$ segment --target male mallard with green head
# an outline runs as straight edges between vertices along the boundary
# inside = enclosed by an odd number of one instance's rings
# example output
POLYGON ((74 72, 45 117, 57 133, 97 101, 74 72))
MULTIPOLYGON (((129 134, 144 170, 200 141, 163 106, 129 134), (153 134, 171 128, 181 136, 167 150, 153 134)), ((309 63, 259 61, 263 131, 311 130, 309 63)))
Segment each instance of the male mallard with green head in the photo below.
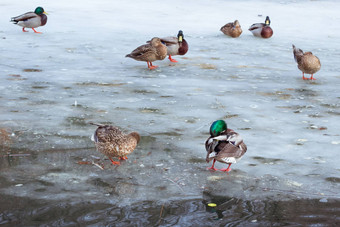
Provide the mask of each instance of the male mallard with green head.
POLYGON ((236 20, 233 22, 228 23, 221 27, 220 32, 221 30, 224 34, 229 36, 233 38, 239 37, 241 35, 242 31, 241 27, 238 20, 236 20))
POLYGON ((124 57, 129 57, 134 59, 138 61, 146 61, 150 70, 157 68, 159 66, 152 65, 152 62, 158 60, 163 60, 167 55, 167 46, 163 45, 159 37, 155 37, 150 41, 151 42, 140 46, 124 57))
POLYGON ((248 30, 252 32, 254 36, 259 37, 265 38, 269 38, 273 35, 273 31, 271 27, 270 26, 270 21, 269 16, 267 16, 265 22, 266 23, 256 23, 250 26, 250 28, 248 30))
POLYGON ((205 147, 207 152, 206 161, 209 162, 213 160, 212 166, 207 169, 218 170, 214 166, 216 160, 222 163, 228 164, 228 168, 219 169, 222 171, 228 172, 231 170, 230 165, 237 162, 244 155, 247 150, 247 146, 244 144, 243 140, 240 135, 233 130, 227 128, 227 123, 223 120, 218 120, 213 122, 210 128, 210 136, 205 143, 205 147))
POLYGON ((120 165, 120 161, 115 161, 111 158, 117 158, 120 160, 126 160, 127 158, 126 156, 133 152, 140 140, 140 136, 137 132, 133 132, 129 134, 123 133, 119 128, 114 126, 97 124, 91 123, 92 124, 98 126, 92 138, 95 143, 97 150, 107 156, 111 160, 112 164, 116 165, 120 165))
POLYGON ((185 55, 187 52, 189 47, 187 42, 184 38, 183 30, 182 32, 181 29, 178 33, 177 37, 169 37, 161 38, 161 42, 166 45, 167 49, 167 55, 169 55, 169 57, 168 57, 171 62, 177 62, 176 60, 172 58, 172 56, 177 55, 185 55))
POLYGON ((47 22, 47 16, 44 14, 47 14, 42 7, 37 7, 34 12, 28 12, 19 16, 10 18, 12 23, 13 21, 13 23, 23 27, 22 30, 24 32, 29 32, 25 30, 26 26, 28 28, 32 28, 32 30, 36 33, 40 33, 42 32, 38 32, 33 28, 36 28, 40 26, 44 26, 47 22))
POLYGON ((293 45, 292 44, 294 57, 295 60, 298 64, 298 68, 302 71, 303 75, 303 80, 308 80, 308 78, 304 77, 304 74, 311 74, 310 80, 315 80, 315 78, 313 78, 313 74, 320 70, 321 66, 321 64, 319 58, 312 54, 312 52, 306 52, 304 53, 301 49, 297 48, 293 45))

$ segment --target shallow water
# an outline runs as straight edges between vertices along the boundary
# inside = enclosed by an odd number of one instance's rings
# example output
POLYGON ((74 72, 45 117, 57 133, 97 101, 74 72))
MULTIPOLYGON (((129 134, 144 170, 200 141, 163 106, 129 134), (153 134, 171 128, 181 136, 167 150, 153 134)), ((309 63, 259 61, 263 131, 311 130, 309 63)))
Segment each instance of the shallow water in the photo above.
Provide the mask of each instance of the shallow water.
POLYGON ((233 3, 226 1, 189 1, 171 6, 155 1, 117 3, 103 0, 98 5, 91 2, 73 2, 43 3, 49 19, 46 26, 38 28, 44 34, 22 33, 20 28, 7 22, 10 17, 33 9, 31 4, 4 0, 0 5, 8 10, 0 15, 0 73, 0 136, 0 194, 0 225, 110 225, 178 225, 182 226, 201 225, 297 225, 318 224, 326 226, 339 222, 338 216, 340 204, 338 155, 340 143, 339 124, 340 98, 338 91, 340 78, 339 53, 340 28, 339 3, 335 1, 255 1, 244 1, 233 3), (229 174, 206 171, 204 143, 207 137, 210 124, 217 119, 225 119, 229 127, 240 133, 249 149, 240 162, 231 166, 232 170, 229 174), (121 166, 115 167, 96 150, 90 138, 95 129, 89 122, 95 122, 115 124, 126 131, 138 131, 143 138, 137 148, 121 166), (179 29, 183 30, 190 49, 184 57, 174 56, 180 63, 170 63, 167 59, 156 63, 158 70, 149 71, 144 63, 123 57, 128 53, 154 36, 176 35, 179 29), (321 59, 322 69, 315 75, 316 81, 303 81, 293 58, 291 43, 306 51, 311 51, 321 59), (247 29, 253 22, 262 22, 267 14, 271 17, 274 36, 267 40, 255 38, 247 29), (231 39, 219 32, 219 27, 238 18, 244 31, 239 39, 231 39), (211 202, 218 204, 215 211, 206 205, 211 202), (93 163, 104 166, 104 170, 93 163), (141 8, 149 10, 146 14, 141 8))

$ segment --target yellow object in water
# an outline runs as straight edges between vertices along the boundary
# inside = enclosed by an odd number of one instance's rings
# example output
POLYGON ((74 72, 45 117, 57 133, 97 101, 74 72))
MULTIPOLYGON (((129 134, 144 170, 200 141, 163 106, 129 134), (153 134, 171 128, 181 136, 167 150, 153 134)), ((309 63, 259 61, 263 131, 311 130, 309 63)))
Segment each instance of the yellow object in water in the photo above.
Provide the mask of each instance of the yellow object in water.
POLYGON ((211 207, 215 207, 218 206, 214 203, 209 203, 208 206, 211 207))

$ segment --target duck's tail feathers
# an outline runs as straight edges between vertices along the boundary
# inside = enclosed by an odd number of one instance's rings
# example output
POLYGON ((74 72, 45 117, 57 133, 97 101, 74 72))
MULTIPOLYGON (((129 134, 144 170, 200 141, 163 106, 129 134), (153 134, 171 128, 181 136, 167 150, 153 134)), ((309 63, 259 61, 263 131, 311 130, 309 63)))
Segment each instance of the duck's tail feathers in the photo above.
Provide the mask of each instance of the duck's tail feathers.
POLYGON ((15 24, 16 24, 20 21, 15 20, 15 18, 13 16, 10 21, 11 22, 15 24))

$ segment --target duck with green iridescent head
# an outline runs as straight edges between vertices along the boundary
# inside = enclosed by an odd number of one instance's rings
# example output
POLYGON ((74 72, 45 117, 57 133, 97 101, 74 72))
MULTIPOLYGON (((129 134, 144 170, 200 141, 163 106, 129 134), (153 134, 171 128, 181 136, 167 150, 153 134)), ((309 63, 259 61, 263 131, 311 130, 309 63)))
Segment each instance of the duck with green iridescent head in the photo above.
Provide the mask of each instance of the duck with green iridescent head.
POLYGON ((184 38, 184 35, 182 30, 179 30, 177 37, 167 37, 161 38, 161 42, 167 47, 167 55, 169 56, 168 59, 172 62, 179 62, 171 57, 173 56, 178 55, 185 55, 187 52, 189 47, 187 42, 184 38))
POLYGON ((218 120, 213 122, 210 128, 210 137, 205 141, 205 146, 207 153, 206 160, 208 163, 213 159, 213 164, 209 169, 214 170, 218 170, 214 166, 216 161, 223 163, 228 164, 228 168, 219 169, 222 171, 229 172, 231 164, 235 163, 240 160, 242 156, 246 153, 248 147, 244 144, 243 140, 239 134, 233 130, 227 128, 227 123, 223 120, 218 120))
POLYGON ((25 30, 26 26, 28 28, 32 28, 32 30, 36 33, 40 33, 42 32, 38 32, 34 29, 40 26, 44 26, 47 22, 47 16, 44 14, 47 14, 42 7, 37 7, 34 12, 28 12, 18 16, 14 17, 11 18, 11 22, 20 26, 23 27, 22 30, 24 32, 29 32, 25 30))
POLYGON ((262 38, 269 38, 273 35, 273 31, 271 27, 270 26, 271 21, 270 20, 268 15, 265 20, 265 23, 256 23, 250 26, 251 27, 247 30, 251 31, 254 36, 262 38))

